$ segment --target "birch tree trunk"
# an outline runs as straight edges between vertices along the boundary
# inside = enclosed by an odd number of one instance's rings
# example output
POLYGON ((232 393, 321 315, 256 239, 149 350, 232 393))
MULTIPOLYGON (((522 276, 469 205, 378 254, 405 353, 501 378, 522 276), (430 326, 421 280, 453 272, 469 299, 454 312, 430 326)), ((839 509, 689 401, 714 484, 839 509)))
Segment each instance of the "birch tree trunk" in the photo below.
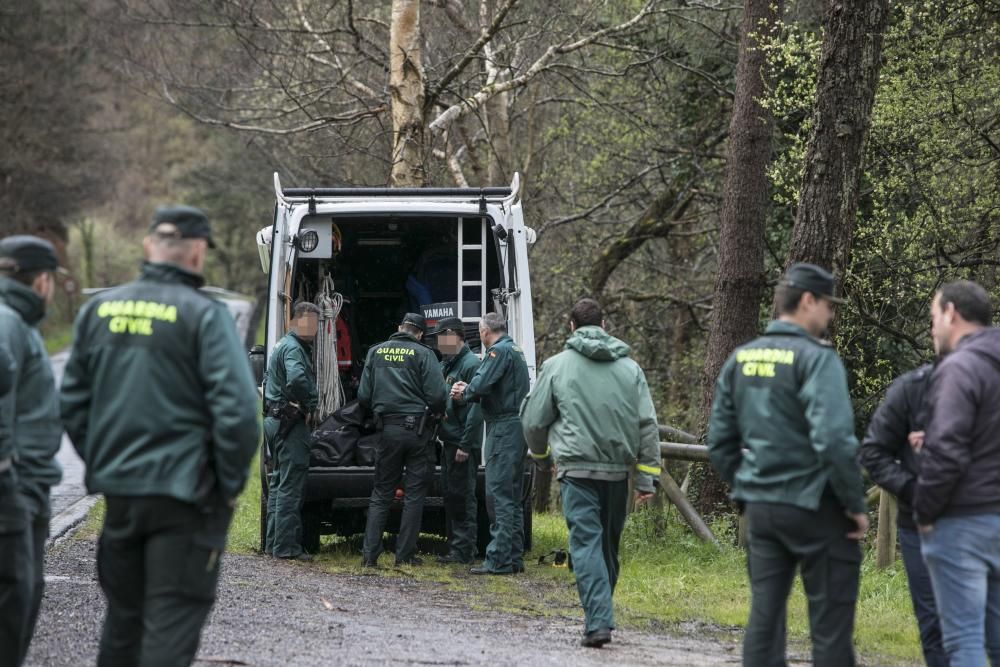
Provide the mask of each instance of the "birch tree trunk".
POLYGON ((425 86, 421 46, 422 38, 420 24, 420 0, 392 0, 390 39, 390 88, 393 135, 391 185, 397 187, 418 187, 425 185, 426 175, 424 162, 426 154, 424 137, 425 119, 425 86))

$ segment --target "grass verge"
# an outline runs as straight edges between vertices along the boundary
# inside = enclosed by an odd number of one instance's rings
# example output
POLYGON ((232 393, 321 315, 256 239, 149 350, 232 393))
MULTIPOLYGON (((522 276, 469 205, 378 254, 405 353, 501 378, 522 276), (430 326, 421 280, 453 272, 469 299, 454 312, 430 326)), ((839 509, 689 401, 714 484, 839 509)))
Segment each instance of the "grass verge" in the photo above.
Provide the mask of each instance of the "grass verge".
POLYGON ((45 332, 44 341, 46 347, 47 353, 51 356, 60 352, 69 347, 72 341, 73 330, 72 323, 49 327, 45 332))
MULTIPOLYGON (((693 622, 731 637, 746 623, 749 601, 744 552, 725 538, 721 550, 699 541, 681 523, 675 511, 648 509, 635 513, 628 519, 621 547, 622 570, 615 596, 616 615, 621 626, 648 629, 693 622)), ((567 568, 537 565, 537 556, 568 545, 567 528, 560 514, 535 515, 533 559, 529 558, 526 577, 470 577, 462 567, 428 563, 420 567, 380 568, 378 576, 432 582, 447 589, 467 594, 470 607, 544 616, 555 615, 583 620, 572 574, 567 568)), ((883 571, 874 567, 874 552, 865 555, 856 620, 856 644, 867 664, 920 664, 920 644, 901 562, 883 571)), ((229 537, 230 551, 255 554, 258 544, 260 483, 255 460, 247 485, 240 499, 229 537)), ((326 536, 314 566, 338 574, 362 574, 358 541, 326 536)), ((788 607, 788 636, 799 652, 807 651, 808 619, 802 585, 797 582, 788 607)), ((717 534, 725 533, 725 526, 715 526, 717 534)))

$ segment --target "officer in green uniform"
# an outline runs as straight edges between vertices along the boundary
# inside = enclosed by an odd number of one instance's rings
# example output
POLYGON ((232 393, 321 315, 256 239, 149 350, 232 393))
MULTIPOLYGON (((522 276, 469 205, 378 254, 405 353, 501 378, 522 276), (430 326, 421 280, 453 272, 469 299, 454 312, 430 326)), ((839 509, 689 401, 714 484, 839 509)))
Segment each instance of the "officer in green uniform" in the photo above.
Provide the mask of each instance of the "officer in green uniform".
POLYGON ((427 489, 433 474, 436 454, 431 438, 433 429, 428 421, 444 412, 447 394, 435 353, 421 342, 426 329, 425 319, 419 314, 407 313, 395 334, 387 341, 372 347, 368 352, 358 391, 359 404, 374 413, 380 437, 376 453, 374 486, 370 499, 363 549, 363 566, 374 567, 382 550, 382 538, 390 507, 405 470, 404 505, 395 553, 395 563, 418 565, 422 562, 415 554, 427 489))
MULTIPOLYGON (((449 397, 444 417, 439 428, 439 437, 443 444, 441 463, 444 500, 448 530, 448 553, 438 558, 438 562, 470 564, 477 554, 477 515, 476 482, 482 441, 483 419, 479 403, 468 404, 456 402, 449 397)), ((441 364, 447 390, 457 381, 470 381, 481 363, 465 342, 464 326, 461 319, 452 317, 440 320, 435 330, 439 351, 444 355, 441 364)))
POLYGON ((98 548, 98 577, 108 603, 97 665, 189 665, 196 655, 201 629, 214 601, 220 561, 235 502, 247 478, 249 464, 258 445, 257 394, 241 341, 227 307, 200 291, 206 248, 212 245, 208 220, 201 211, 184 205, 158 209, 143 246, 147 260, 137 281, 97 294, 81 310, 75 323, 74 342, 61 390, 62 423, 86 465, 87 491, 106 495, 106 514, 98 548))
POLYGON ((858 445, 844 367, 832 346, 819 340, 834 316, 834 276, 812 264, 793 264, 787 271, 774 296, 780 318, 769 325, 764 335, 734 351, 720 371, 710 420, 708 446, 712 463, 732 489, 732 498, 744 507, 748 521, 748 567, 751 586, 751 610, 744 641, 743 665, 785 665, 785 623, 787 599, 798 566, 808 600, 814 664, 818 667, 854 665, 852 635, 862 553, 858 543, 868 528, 862 480, 856 457, 858 445))
POLYGON ((529 391, 530 381, 524 354, 507 333, 506 321, 498 313, 488 313, 479 324, 480 338, 488 348, 476 375, 467 383, 460 381, 452 385, 452 399, 467 402, 480 401, 487 426, 486 455, 486 485, 487 503, 493 506, 490 543, 483 564, 470 570, 474 574, 509 574, 524 571, 523 554, 524 543, 522 493, 525 454, 527 449, 518 413, 522 401, 529 391))
POLYGON ((597 301, 585 297, 572 307, 570 319, 571 334, 564 351, 546 361, 528 398, 522 403, 521 420, 532 457, 546 466, 553 459, 558 470, 563 512, 569 529, 569 544, 578 590, 585 612, 584 646, 600 647, 610 641, 614 623, 612 597, 619 574, 618 550, 627 512, 629 471, 635 470, 635 504, 643 504, 653 497, 660 472, 660 448, 656 414, 643 370, 629 356, 630 346, 605 332, 602 311, 597 301))
MULTIPOLYGON (((49 242, 33 236, 11 236, 0 241, 0 344, 10 355, 14 370, 8 381, 12 386, 0 404, 0 420, 7 422, 2 428, 12 435, 13 451, 5 455, 0 451, 0 468, 5 468, 8 493, 11 481, 16 478, 19 497, 3 513, 11 512, 7 529, 0 527, 0 534, 20 535, 23 526, 27 549, 13 552, 3 557, 14 559, 23 558, 21 570, 6 570, 0 577, 9 577, 15 589, 27 584, 27 604, 15 619, 22 623, 18 641, 5 642, 0 661, 11 660, 17 665, 24 659, 35 627, 44 589, 43 561, 50 518, 50 488, 61 480, 62 470, 55 458, 60 447, 61 435, 57 393, 49 359, 41 336, 37 328, 54 296, 55 278, 58 262, 54 248, 49 242), (26 526, 21 519, 26 509, 26 526), (10 468, 13 454, 13 473, 10 468)), ((0 623, 6 625, 11 616, 0 623)))
POLYGON ((306 417, 315 410, 318 400, 316 378, 312 360, 312 345, 318 330, 319 308, 310 302, 300 302, 293 307, 292 328, 275 346, 270 357, 264 386, 265 408, 264 434, 273 467, 268 486, 265 552, 278 558, 308 560, 313 558, 303 550, 301 513, 310 455, 310 435, 306 417))

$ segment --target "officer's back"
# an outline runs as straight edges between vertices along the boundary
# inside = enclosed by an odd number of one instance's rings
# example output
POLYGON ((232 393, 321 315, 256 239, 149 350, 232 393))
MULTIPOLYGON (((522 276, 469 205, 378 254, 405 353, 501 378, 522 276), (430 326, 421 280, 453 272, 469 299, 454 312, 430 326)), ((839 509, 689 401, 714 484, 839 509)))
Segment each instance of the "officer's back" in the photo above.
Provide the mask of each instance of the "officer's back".
POLYGON ((145 263, 139 280, 99 294, 84 307, 77 320, 74 348, 63 389, 64 421, 87 466, 87 485, 91 492, 144 495, 162 494, 190 501, 208 489, 197 486, 212 483, 204 478, 210 463, 220 470, 219 481, 226 497, 236 497, 245 479, 245 466, 233 466, 226 457, 211 456, 212 445, 231 448, 248 459, 257 442, 254 387, 225 305, 198 291, 204 279, 171 263, 145 263), (85 384, 78 383, 84 375, 89 376, 85 384))
MULTIPOLYGON (((368 353, 358 392, 358 399, 362 405, 383 418, 397 416, 423 415, 427 407, 433 415, 443 413, 447 396, 447 392, 441 382, 438 361, 433 351, 418 340, 414 334, 404 330, 409 321, 404 320, 401 331, 392 334, 388 340, 371 348, 368 353)), ((423 330, 424 325, 422 319, 416 326, 423 330)))

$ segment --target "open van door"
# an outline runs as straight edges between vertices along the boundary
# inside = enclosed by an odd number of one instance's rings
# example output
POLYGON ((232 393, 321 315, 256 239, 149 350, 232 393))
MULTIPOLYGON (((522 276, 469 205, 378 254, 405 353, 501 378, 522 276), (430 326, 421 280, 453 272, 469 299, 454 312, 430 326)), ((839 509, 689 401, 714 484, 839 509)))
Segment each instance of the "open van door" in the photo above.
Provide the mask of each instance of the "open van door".
POLYGON ((516 198, 516 190, 511 199, 499 205, 499 221, 493 230, 502 270, 503 291, 499 296, 507 315, 509 332, 524 353, 532 383, 536 375, 536 358, 532 311, 532 296, 528 263, 528 246, 534 243, 536 236, 534 230, 525 226, 523 219, 522 205, 516 198))

